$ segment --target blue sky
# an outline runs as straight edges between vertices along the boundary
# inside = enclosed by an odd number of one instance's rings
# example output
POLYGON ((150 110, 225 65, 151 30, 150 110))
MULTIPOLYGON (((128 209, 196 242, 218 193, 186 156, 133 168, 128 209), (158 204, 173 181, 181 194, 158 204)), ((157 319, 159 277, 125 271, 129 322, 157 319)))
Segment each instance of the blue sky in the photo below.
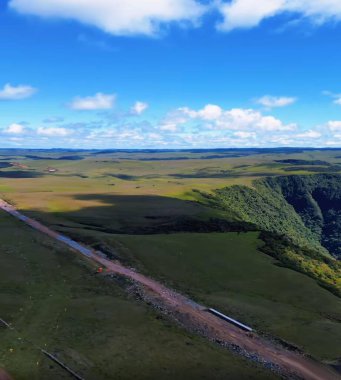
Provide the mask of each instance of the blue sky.
POLYGON ((138 148, 317 146, 341 147, 341 2, 337 0, 206 0, 106 0, 5 0, 0 6, 0 147, 138 148))

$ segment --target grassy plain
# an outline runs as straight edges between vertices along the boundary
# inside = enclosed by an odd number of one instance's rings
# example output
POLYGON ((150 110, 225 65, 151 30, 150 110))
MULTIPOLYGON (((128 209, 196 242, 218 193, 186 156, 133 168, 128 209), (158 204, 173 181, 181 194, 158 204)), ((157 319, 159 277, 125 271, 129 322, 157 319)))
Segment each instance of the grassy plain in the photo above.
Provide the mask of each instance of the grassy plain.
POLYGON ((0 367, 6 368, 16 380, 39 379, 70 379, 69 375, 45 357, 27 341, 31 342, 55 354, 78 373, 88 379, 175 379, 274 379, 275 376, 222 349, 200 338, 185 332, 132 296, 127 295, 124 290, 129 284, 122 283, 96 276, 92 266, 71 252, 67 251, 49 239, 30 229, 1 212, 0 217, 1 236, 0 241, 0 281, 1 317, 14 325, 19 333, 0 327, 0 367))
POLYGON ((123 250, 123 254, 131 259, 135 266, 144 272, 148 273, 208 306, 216 308, 243 321, 264 333, 281 338, 297 346, 306 352, 322 359, 338 359, 340 355, 341 327, 341 300, 337 297, 317 285, 314 280, 289 269, 279 266, 275 260, 262 254, 257 248, 262 244, 257 233, 229 233, 221 234, 212 233, 208 234, 178 234, 147 236, 118 236, 108 241, 119 250, 123 250))
MULTIPOLYGON (((207 216, 207 210, 195 206, 196 210, 190 210, 193 204, 182 204, 184 200, 196 200, 198 196, 192 189, 208 192, 234 184, 252 186, 253 180, 267 176, 295 174, 314 174, 316 169, 337 170, 341 171, 341 150, 313 150, 303 151, 295 150, 255 151, 159 152, 74 152, 44 151, 36 153, 21 151, 1 151, 2 163, 11 162, 16 166, 0 170, 0 194, 16 204, 20 209, 42 215, 50 224, 63 224, 80 227, 89 214, 103 224, 112 224, 112 228, 117 228, 122 221, 123 227, 135 223, 135 216, 141 214, 140 225, 150 223, 152 219, 144 218, 145 209, 159 210, 159 217, 168 216, 170 208, 174 217, 196 213, 200 217, 207 216), (304 160, 308 163, 304 166, 276 162, 288 159, 297 160, 304 160), (324 162, 329 165, 320 166, 311 165, 313 160, 324 162), (78 159, 62 159, 67 154, 78 159), (48 173, 49 167, 57 171, 48 173), (81 223, 77 225, 79 216, 81 223)), ((208 214, 213 215, 211 209, 208 214)))
MULTIPOLYGON (((162 224, 177 223, 185 218, 204 220, 211 218, 228 218, 232 216, 199 203, 199 194, 194 189, 209 193, 236 184, 252 187, 255 179, 278 175, 341 172, 341 150, 306 150, 295 149, 270 151, 134 152, 48 152, 0 151, 0 161, 13 163, 0 169, 0 196, 16 205, 19 209, 58 230, 90 243, 104 244, 123 260, 156 277, 203 303, 214 306, 254 326, 263 333, 285 339, 321 359, 337 361, 341 356, 339 345, 341 338, 341 311, 340 300, 307 276, 279 266, 277 262, 260 252, 257 233, 241 234, 159 234, 148 236, 140 234, 143 229, 156 228, 162 224)), ((5 264, 0 267, 0 290, 5 318, 12 320, 22 332, 29 326, 28 337, 57 351, 71 365, 93 378, 104 379, 115 373, 115 378, 152 378, 162 368, 161 378, 212 378, 212 368, 215 368, 213 378, 271 378, 263 372, 253 372, 253 367, 197 338, 191 336, 164 320, 157 319, 155 313, 140 303, 126 296, 124 290, 115 283, 92 276, 92 269, 53 244, 2 215, 1 220, 0 254, 5 264), (62 314, 65 306, 70 313, 62 314)), ((16 370, 17 379, 25 379, 24 374, 27 370, 38 378, 43 378, 50 364, 43 360, 38 366, 39 355, 16 341, 15 356, 7 351, 13 344, 13 337, 9 331, 1 331, 0 364, 16 370)))

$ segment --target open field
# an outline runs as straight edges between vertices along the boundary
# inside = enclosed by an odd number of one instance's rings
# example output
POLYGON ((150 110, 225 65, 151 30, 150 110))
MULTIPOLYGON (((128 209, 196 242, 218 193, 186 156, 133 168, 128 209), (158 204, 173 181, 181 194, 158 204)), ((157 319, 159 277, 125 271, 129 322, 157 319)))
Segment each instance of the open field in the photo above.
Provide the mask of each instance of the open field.
MULTIPOLYGON (((159 217, 167 216, 172 208, 174 217, 197 214, 207 216, 207 209, 199 209, 191 210, 191 205, 184 205, 183 200, 196 200, 198 196, 192 189, 208 192, 231 185, 243 185, 252 186, 252 181, 266 176, 296 174, 312 174, 325 169, 336 173, 341 171, 341 150, 310 150, 304 151, 292 149, 287 151, 276 150, 272 151, 249 151, 245 150, 194 152, 109 152, 25 151, 1 151, 2 163, 10 163, 14 165, 0 170, 0 193, 2 197, 13 202, 21 209, 29 212, 44 213, 46 218, 51 224, 66 223, 71 225, 78 222, 78 216, 82 221, 95 216, 100 224, 107 224, 114 229, 122 225, 123 229, 135 223, 136 215, 142 214, 139 225, 149 224, 151 220, 144 217, 146 209, 159 210, 159 217), (282 162, 288 160, 299 160, 296 164, 292 162, 282 162), (51 168, 57 171, 48 172, 51 168)), ((212 209, 208 214, 212 216, 212 209)))
MULTIPOLYGON (((236 220, 247 230, 251 228, 239 214, 239 204, 234 208, 220 207, 218 202, 209 202, 202 194, 212 197, 228 194, 225 189, 236 185, 255 190, 254 180, 270 177, 321 173, 341 174, 341 150, 292 150, 182 151, 175 152, 21 151, 0 151, 0 197, 14 204, 17 208, 57 230, 106 252, 110 256, 136 268, 202 303, 219 309, 253 326, 268 337, 279 338, 326 362, 340 363, 341 317, 340 298, 317 284, 317 279, 287 268, 258 249, 264 244, 259 238, 260 224, 254 225, 248 233, 226 233, 236 220)), ((47 240, 1 214, 0 254, 4 257, 0 278, 5 315, 0 317, 13 321, 21 332, 29 325, 28 338, 57 352, 72 367, 91 378, 107 379, 114 373, 116 378, 159 378, 158 369, 162 368, 161 378, 213 378, 224 378, 273 378, 263 371, 200 339, 186 333, 154 312, 127 292, 128 284, 93 276, 94 268, 47 240)), ((2 336, 0 364, 11 370, 16 369, 19 380, 27 370, 38 378, 44 378, 51 364, 26 345, 16 341, 15 355, 8 351, 13 343, 12 332, 1 330, 2 336)), ((249 217, 257 215, 257 202, 252 214, 246 201, 242 212, 249 217)), ((274 204, 270 216, 278 217, 281 208, 274 204)), ((294 221, 304 222, 289 204, 294 221)), ((57 379, 61 372, 54 366, 52 372, 57 379)), ((313 259, 302 254, 306 263, 311 264, 313 259)), ((321 258, 314 265, 328 265, 321 258)), ((277 226, 286 227, 278 218, 277 226)), ((334 258, 335 274, 339 267, 334 258)), ((337 230, 332 237, 337 242, 337 230)))
POLYGON ((341 0, 0 0, 0 167, 0 380, 285 380, 341 380, 341 90, 338 84, 341 74, 341 0))
MULTIPOLYGON (((130 195, 158 195, 182 198, 192 198, 191 192, 193 188, 207 191, 235 184, 243 184, 250 185, 255 178, 261 178, 268 175, 289 174, 300 174, 322 172, 341 172, 341 150, 307 150, 293 149, 289 150, 250 151, 242 150, 221 152, 217 151, 199 152, 146 152, 142 153, 134 152, 66 152, 50 151, 34 153, 27 151, 0 151, 2 163, 12 162, 15 166, 1 170, 0 179, 4 178, 1 191, 14 193, 21 189, 20 193, 28 193, 34 191, 62 193, 67 191, 71 194, 84 193, 112 193, 130 195), (289 160, 300 160, 295 163, 282 161, 289 160), (48 168, 55 169, 55 172, 49 173, 48 168), (60 159, 64 157, 69 157, 69 159, 60 159)), ((21 205, 28 207, 24 199, 21 205)), ((31 200, 28 196, 27 201, 31 200)))
POLYGON ((311 279, 288 269, 278 266, 275 260, 263 254, 256 249, 263 243, 257 239, 257 233, 235 234, 212 234, 180 234, 149 236, 118 236, 108 240, 130 258, 135 266, 189 295, 197 301, 218 309, 243 321, 268 335, 276 336, 289 342, 309 353, 322 359, 337 360, 340 354, 341 324, 341 300, 320 287, 311 279))
POLYGON ((20 333, 15 333, 0 326, 0 365, 8 369, 15 379, 66 379, 70 377, 22 339, 27 339, 57 355, 73 369, 86 378, 107 379, 129 379, 133 378, 144 379, 157 378, 168 379, 177 378, 184 379, 193 378, 222 379, 227 377, 233 379, 271 379, 276 377, 228 352, 182 330, 124 291, 130 284, 96 276, 94 268, 72 253, 58 246, 51 240, 36 232, 32 231, 17 221, 1 212, 0 216, 1 240, 1 265, 0 269, 1 309, 1 317, 14 325, 20 333))

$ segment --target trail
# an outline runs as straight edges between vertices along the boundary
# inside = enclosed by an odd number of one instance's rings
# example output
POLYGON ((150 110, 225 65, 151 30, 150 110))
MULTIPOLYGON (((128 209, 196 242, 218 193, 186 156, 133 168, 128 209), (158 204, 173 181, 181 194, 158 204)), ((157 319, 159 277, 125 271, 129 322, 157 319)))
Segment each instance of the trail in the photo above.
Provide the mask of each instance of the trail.
POLYGON ((100 256, 94 250, 52 230, 33 219, 25 216, 8 203, 0 199, 0 208, 33 228, 66 245, 72 250, 79 253, 95 262, 106 269, 106 273, 111 273, 123 276, 132 280, 143 287, 150 296, 159 303, 184 326, 205 336, 210 340, 217 341, 231 348, 236 348, 246 356, 263 363, 267 367, 277 368, 281 374, 293 378, 299 378, 309 380, 341 380, 340 376, 329 367, 295 352, 286 349, 261 337, 255 333, 246 332, 226 322, 207 312, 207 308, 198 304, 152 279, 124 266, 118 262, 114 262, 100 256))

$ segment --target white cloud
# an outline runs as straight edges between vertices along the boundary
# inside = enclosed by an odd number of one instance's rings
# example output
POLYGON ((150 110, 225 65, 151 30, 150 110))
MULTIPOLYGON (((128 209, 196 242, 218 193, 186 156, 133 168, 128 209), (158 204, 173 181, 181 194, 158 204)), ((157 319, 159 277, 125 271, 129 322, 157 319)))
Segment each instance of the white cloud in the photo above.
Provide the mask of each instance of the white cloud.
POLYGON ((323 91, 322 93, 323 95, 328 96, 334 99, 333 103, 337 105, 341 105, 341 94, 332 92, 330 91, 323 91))
POLYGON ((297 134, 293 136, 294 138, 303 139, 317 139, 321 137, 323 135, 320 132, 312 130, 311 130, 298 134, 297 134))
POLYGON ((168 114, 159 128, 164 131, 177 132, 187 128, 198 129, 215 130, 261 132, 274 132, 293 131, 297 129, 297 125, 293 123, 287 124, 271 115, 264 115, 259 111, 252 109, 237 108, 226 110, 216 105, 207 105, 201 109, 197 110, 186 107, 182 107, 168 114), (196 124, 192 125, 194 121, 196 124))
POLYGON ((176 132, 178 129, 178 125, 175 123, 165 123, 167 124, 163 124, 160 126, 160 130, 162 131, 171 132, 176 132))
POLYGON ((274 132, 275 131, 293 131, 297 128, 296 124, 290 123, 292 124, 285 124, 280 120, 272 116, 262 116, 260 113, 259 115, 255 114, 255 118, 260 120, 256 121, 255 119, 255 126, 264 131, 274 132))
POLYGON ((325 146, 334 147, 338 147, 338 149, 341 145, 341 144, 340 140, 329 140, 325 142, 325 146))
POLYGON ((281 141, 288 141, 287 135, 293 135, 298 127, 296 124, 292 123, 287 124, 271 115, 265 115, 258 111, 253 109, 234 108, 225 110, 217 105, 206 105, 201 109, 197 110, 186 107, 182 107, 167 114, 165 118, 159 126, 158 129, 167 133, 169 139, 181 138, 185 144, 184 135, 191 146, 188 136, 193 136, 193 141, 195 140, 200 146, 204 146, 205 142, 211 146, 216 146, 230 144, 229 146, 253 145, 258 146, 274 145, 271 139, 275 136, 281 137, 281 141))
POLYGON ((217 26, 221 30, 228 31, 237 28, 250 28, 256 26, 265 18, 275 15, 283 5, 283 0, 233 0, 232 2, 226 3, 227 2, 221 3, 220 10, 225 19, 217 26))
POLYGON ((65 128, 57 127, 41 127, 37 129, 37 134, 42 136, 51 137, 65 137, 70 135, 74 132, 73 131, 65 128))
POLYGON ((116 35, 130 35, 137 34, 152 35, 158 32, 161 24, 173 22, 186 22, 195 23, 206 10, 206 7, 194 0, 98 0, 11 0, 9 4, 11 8, 21 13, 39 16, 43 17, 73 19, 83 23, 98 27, 106 32, 116 35))
POLYGON ((328 122, 327 122, 326 126, 330 131, 335 132, 341 131, 341 121, 330 121, 328 122))
POLYGON ((172 111, 167 114, 159 124, 159 129, 168 132, 174 132, 178 131, 180 127, 185 125, 192 116, 193 118, 195 114, 196 116, 196 111, 190 110, 190 109, 186 107, 182 107, 172 111))
POLYGON ((223 112, 222 108, 216 105, 208 104, 202 109, 197 112, 197 117, 198 117, 204 120, 216 120, 221 116, 223 112))
POLYGON ((16 142, 20 142, 24 140, 23 138, 16 137, 12 137, 8 139, 11 141, 16 142))
MULTIPOLYGON (((258 26, 264 20, 282 14, 291 14, 296 20, 307 19, 317 25, 330 21, 341 21, 341 2, 337 0, 209 0, 205 2, 197 0, 64 0, 10 0, 8 5, 19 13, 48 18, 69 19, 93 26, 113 35, 134 35, 139 34, 152 36, 160 32, 161 27, 170 23, 189 24, 196 26, 201 17, 216 8, 223 15, 223 21, 218 23, 217 30, 228 31, 239 28, 250 28, 258 26)), ((99 46, 107 46, 101 42, 99 46)))
POLYGON ((191 109, 188 107, 182 107, 177 110, 179 114, 181 114, 187 116, 191 118, 196 118, 209 121, 210 120, 216 120, 220 118, 223 112, 223 110, 220 106, 211 104, 206 104, 203 108, 199 110, 195 110, 191 109))
POLYGON ((256 136, 257 135, 253 132, 249 132, 239 131, 240 132, 235 132, 234 135, 235 136, 242 139, 255 138, 256 136))
POLYGON ((116 94, 108 94, 98 93, 93 96, 85 97, 84 98, 80 97, 75 98, 71 103, 70 106, 73 110, 105 110, 113 108, 116 98, 116 94))
POLYGON ((296 100, 296 98, 292 97, 280 97, 270 96, 266 95, 256 100, 257 103, 264 106, 268 108, 272 108, 283 107, 293 104, 296 100))
POLYGON ((149 133, 148 136, 149 139, 156 140, 162 140, 163 136, 161 134, 155 133, 149 133))
POLYGON ((6 133, 14 135, 19 135, 25 133, 25 129, 23 125, 15 123, 14 123, 10 125, 3 131, 6 133))
MULTIPOLYGON (((206 120, 215 121, 210 126, 214 129, 229 129, 233 130, 250 129, 268 131, 291 131, 297 127, 293 124, 286 124, 272 116, 265 116, 258 111, 251 109, 246 109, 238 108, 227 110, 218 109, 221 107, 216 106, 216 112, 209 112, 210 118, 207 118, 206 112, 208 105, 201 110, 194 111, 186 109, 187 114, 194 118, 199 118, 206 120)), ((214 106, 210 105, 212 110, 214 106)))
MULTIPOLYGON (((264 147, 287 146, 339 146, 341 142, 341 121, 333 120, 321 125, 312 126, 308 129, 303 129, 293 123, 287 123, 264 111, 240 108, 225 109, 217 105, 209 104, 197 109, 183 107, 173 110, 157 120, 148 121, 132 118, 129 112, 123 113, 119 119, 110 121, 106 118, 79 123, 47 124, 38 127, 30 125, 26 126, 25 122, 10 125, 6 128, 0 129, 0 135, 5 146, 9 146, 16 141, 27 147, 42 147, 113 148, 155 148, 166 147, 170 148, 203 147, 264 147)), ((104 113, 96 113, 99 118, 104 113)))
POLYGON ((115 143, 123 143, 126 145, 128 142, 128 146, 132 141, 137 142, 135 141, 141 142, 146 140, 146 135, 139 130, 133 127, 129 128, 122 127, 122 129, 117 128, 101 129, 96 129, 91 131, 85 138, 92 141, 106 142, 115 141, 115 143))
POLYGON ((144 111, 148 109, 149 105, 147 103, 143 102, 137 101, 133 106, 131 109, 131 112, 136 115, 141 115, 144 111))
POLYGON ((316 24, 321 24, 327 21, 332 20, 341 21, 341 2, 338 0, 254 0, 233 0, 229 2, 221 2, 219 8, 225 19, 218 26, 219 30, 229 31, 238 28, 250 28, 258 26, 263 20, 283 13, 292 13, 309 19, 316 24))
POLYGON ((30 97, 37 92, 37 89, 36 89, 31 86, 27 85, 23 85, 13 86, 10 84, 5 84, 3 88, 0 91, 0 100, 17 100, 24 99, 30 97))

